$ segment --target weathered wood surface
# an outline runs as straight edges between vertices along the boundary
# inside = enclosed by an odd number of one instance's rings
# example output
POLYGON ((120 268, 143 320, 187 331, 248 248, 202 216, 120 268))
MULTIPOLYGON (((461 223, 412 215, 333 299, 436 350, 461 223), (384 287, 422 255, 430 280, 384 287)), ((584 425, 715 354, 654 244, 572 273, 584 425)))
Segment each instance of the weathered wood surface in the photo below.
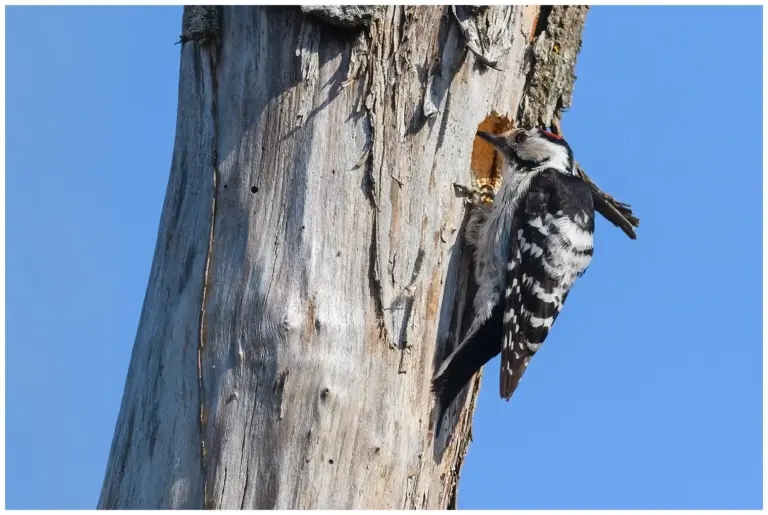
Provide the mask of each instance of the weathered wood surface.
MULTIPOLYGON (((462 290, 459 269, 466 265, 459 236, 465 208, 453 192, 453 182, 467 183, 476 127, 493 111, 515 120, 532 76, 529 49, 533 38, 547 36, 537 7, 497 6, 470 12, 482 48, 503 72, 488 68, 465 45, 467 13, 461 26, 450 7, 388 7, 364 30, 334 27, 293 7, 186 8, 184 20, 206 20, 214 12, 215 30, 183 31, 176 143, 153 263, 99 505, 103 508, 435 508, 455 506, 457 477, 466 451, 478 380, 451 412, 436 443, 430 377, 459 335, 462 290), (193 9, 210 9, 204 16, 192 16, 193 9)), ((571 76, 557 72, 550 88, 570 89, 571 76)), ((584 8, 554 8, 568 11, 583 22, 584 8)), ((539 105, 536 112, 555 113, 554 107, 539 105)))

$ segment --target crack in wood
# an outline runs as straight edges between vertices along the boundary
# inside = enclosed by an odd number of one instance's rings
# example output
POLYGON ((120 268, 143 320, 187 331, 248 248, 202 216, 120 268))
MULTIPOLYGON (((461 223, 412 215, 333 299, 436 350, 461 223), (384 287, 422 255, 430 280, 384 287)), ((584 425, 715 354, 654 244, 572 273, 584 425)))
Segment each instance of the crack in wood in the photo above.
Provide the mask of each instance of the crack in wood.
POLYGON ((208 57, 208 67, 202 66, 211 74, 207 81, 211 86, 210 94, 211 152, 212 184, 211 217, 208 247, 204 267, 202 297, 200 310, 198 350, 197 355, 198 387, 199 397, 200 451, 200 462, 203 479, 203 509, 210 509, 210 502, 208 488, 207 452, 205 438, 207 419, 203 365, 206 334, 206 308, 209 292, 209 276, 213 253, 217 202, 218 162, 218 148, 217 125, 218 121, 217 102, 217 83, 214 50, 211 45, 200 49, 200 58, 208 57))

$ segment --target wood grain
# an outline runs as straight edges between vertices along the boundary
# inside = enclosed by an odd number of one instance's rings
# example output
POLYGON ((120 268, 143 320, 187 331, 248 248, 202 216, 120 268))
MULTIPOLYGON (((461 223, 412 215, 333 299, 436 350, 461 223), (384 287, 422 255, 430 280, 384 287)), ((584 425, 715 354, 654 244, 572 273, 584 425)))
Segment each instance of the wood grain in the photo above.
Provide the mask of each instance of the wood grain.
POLYGON ((431 375, 462 332, 468 261, 460 231, 466 213, 453 191, 453 183, 468 183, 475 131, 492 111, 515 120, 529 79, 525 56, 537 10, 518 6, 494 6, 477 13, 494 29, 492 54, 504 73, 488 68, 467 52, 461 29, 448 8, 439 6, 389 7, 363 31, 345 30, 304 14, 298 7, 220 7, 215 38, 195 37, 182 45, 177 132, 173 159, 153 263, 99 506, 103 508, 455 508, 458 475, 467 447, 479 378, 450 412, 438 442, 432 433, 434 400, 429 390, 431 375))

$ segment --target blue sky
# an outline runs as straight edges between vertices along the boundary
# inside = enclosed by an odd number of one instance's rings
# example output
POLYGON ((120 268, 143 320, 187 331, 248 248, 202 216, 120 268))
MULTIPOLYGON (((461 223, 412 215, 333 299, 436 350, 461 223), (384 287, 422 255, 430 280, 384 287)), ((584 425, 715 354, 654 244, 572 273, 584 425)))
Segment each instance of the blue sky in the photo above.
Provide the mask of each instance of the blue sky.
MULTIPOLYGON (((490 362, 474 420, 473 437, 460 481, 459 508, 759 508, 762 504, 762 224, 762 8, 596 7, 588 14, 572 109, 564 116, 563 129, 579 160, 598 184, 622 201, 630 202, 641 219, 638 241, 631 241, 603 219, 597 222, 594 263, 572 293, 547 342, 509 404, 499 399, 495 383, 499 359, 490 362)), ((8 508, 94 508, 99 494, 149 272, 173 148, 176 114, 181 6, 116 8, 15 7, 6 10, 6 189, 7 193, 6 496, 8 508)))

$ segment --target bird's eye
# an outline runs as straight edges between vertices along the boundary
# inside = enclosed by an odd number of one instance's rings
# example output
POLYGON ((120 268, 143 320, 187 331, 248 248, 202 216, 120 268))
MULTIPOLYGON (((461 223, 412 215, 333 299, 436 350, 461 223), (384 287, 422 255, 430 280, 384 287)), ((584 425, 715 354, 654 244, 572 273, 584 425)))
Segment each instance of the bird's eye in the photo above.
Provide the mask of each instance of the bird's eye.
POLYGON ((527 140, 528 136, 526 133, 521 131, 522 132, 519 132, 515 135, 514 140, 516 144, 521 144, 523 143, 527 140))

